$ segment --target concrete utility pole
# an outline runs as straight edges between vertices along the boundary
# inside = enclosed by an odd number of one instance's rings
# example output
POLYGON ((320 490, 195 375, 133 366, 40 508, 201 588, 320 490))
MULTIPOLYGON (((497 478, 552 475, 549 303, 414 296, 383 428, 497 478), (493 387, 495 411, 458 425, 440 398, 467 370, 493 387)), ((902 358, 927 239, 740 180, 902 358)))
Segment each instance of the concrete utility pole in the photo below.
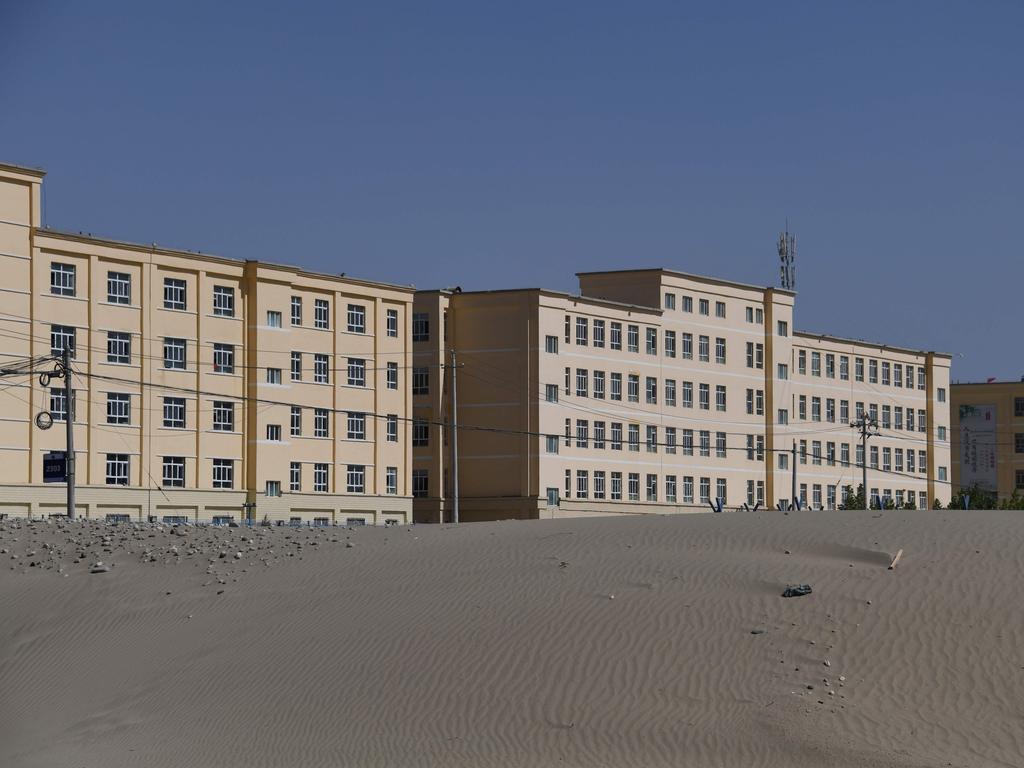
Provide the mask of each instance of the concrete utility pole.
POLYGON ((453 513, 452 523, 459 524, 459 487, 457 435, 457 398, 456 353, 453 347, 451 353, 451 385, 452 389, 451 408, 451 457, 453 513))
POLYGON ((794 509, 799 509, 797 493, 797 445, 794 439, 792 446, 791 455, 792 453, 791 481, 792 485, 791 492, 791 504, 794 509))
POLYGON ((867 441, 868 437, 874 436, 878 436, 878 425, 877 420, 871 417, 866 410, 859 419, 851 423, 852 427, 860 430, 862 445, 862 460, 861 464, 862 472, 862 485, 864 501, 864 510, 870 509, 870 500, 867 481, 867 470, 868 460, 867 441))
POLYGON ((62 365, 64 380, 65 406, 66 412, 66 477, 67 499, 67 519, 73 519, 75 515, 75 463, 73 427, 74 421, 73 394, 69 347, 66 344, 62 351, 62 365))

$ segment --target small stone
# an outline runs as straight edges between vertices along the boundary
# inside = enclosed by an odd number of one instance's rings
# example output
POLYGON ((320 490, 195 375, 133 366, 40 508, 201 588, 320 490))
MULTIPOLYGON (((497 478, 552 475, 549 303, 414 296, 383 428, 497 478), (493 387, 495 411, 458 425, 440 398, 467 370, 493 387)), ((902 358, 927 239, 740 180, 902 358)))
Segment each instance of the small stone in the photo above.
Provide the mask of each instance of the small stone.
POLYGON ((764 629, 751 629, 750 634, 754 635, 758 635, 766 633, 764 629))
POLYGON ((814 686, 809 684, 805 686, 807 690, 814 690, 814 686))
POLYGON ((352 548, 355 546, 353 542, 349 541, 347 542, 346 543, 346 548, 352 548))
POLYGON ((787 549, 785 551, 784 549, 784 554, 789 555, 791 555, 791 551, 787 549))
POLYGON ((242 558, 242 553, 240 552, 236 552, 234 555, 234 559, 238 560, 242 558))
POLYGON ((615 598, 614 594, 609 594, 608 597, 609 600, 613 600, 615 598))
POLYGON ((841 681, 845 681, 846 680, 845 676, 840 675, 838 679, 841 681))
POLYGON ((824 663, 824 666, 828 667, 832 666, 831 665, 830 661, 826 659, 823 663, 824 663))
POLYGON ((90 573, 95 574, 101 573, 105 573, 110 571, 110 566, 98 561, 90 567, 90 573))

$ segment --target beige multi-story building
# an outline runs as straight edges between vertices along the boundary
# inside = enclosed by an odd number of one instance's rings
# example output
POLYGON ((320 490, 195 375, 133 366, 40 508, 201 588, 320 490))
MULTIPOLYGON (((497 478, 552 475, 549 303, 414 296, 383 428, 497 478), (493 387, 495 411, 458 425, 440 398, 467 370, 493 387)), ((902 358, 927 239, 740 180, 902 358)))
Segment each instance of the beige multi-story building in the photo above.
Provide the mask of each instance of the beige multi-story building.
POLYGON ((42 455, 64 448, 67 408, 60 378, 44 387, 38 376, 67 345, 73 350, 73 409, 78 515, 102 518, 223 521, 253 518, 320 524, 405 522, 411 520, 410 462, 411 368, 410 313, 413 289, 254 261, 246 261, 56 231, 40 226, 41 171, 0 164, 0 368, 35 360, 36 375, 9 375, 0 379, 0 513, 38 516, 65 511, 64 485, 43 485, 42 455), (55 428, 43 430, 35 423, 39 413, 51 414, 55 428))
POLYGON ((450 431, 451 349, 456 351, 459 505, 463 520, 706 510, 719 500, 724 507, 790 504, 795 461, 798 498, 816 509, 836 508, 848 488, 861 485, 861 440, 851 423, 864 413, 878 418, 878 434, 868 440, 868 490, 873 498, 924 508, 949 498, 949 356, 793 331, 794 293, 659 269, 580 273, 580 296, 539 289, 463 292, 458 290, 417 292, 413 309, 413 488, 416 520, 429 521, 452 516, 450 431))
POLYGON ((952 413, 952 479, 954 493, 977 485, 982 489, 997 494, 999 500, 1009 499, 1014 493, 1024 496, 1024 379, 1017 382, 1000 382, 953 384, 951 389, 952 413))

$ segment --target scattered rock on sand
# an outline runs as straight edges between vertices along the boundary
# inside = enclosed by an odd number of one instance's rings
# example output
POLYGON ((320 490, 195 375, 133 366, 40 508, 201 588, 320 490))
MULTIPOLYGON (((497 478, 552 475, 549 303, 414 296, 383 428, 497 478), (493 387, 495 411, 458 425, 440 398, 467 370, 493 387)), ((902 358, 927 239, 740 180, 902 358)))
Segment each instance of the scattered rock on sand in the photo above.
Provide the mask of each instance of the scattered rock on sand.
POLYGON ((94 574, 101 573, 105 573, 110 571, 110 567, 99 560, 90 567, 90 573, 94 574))

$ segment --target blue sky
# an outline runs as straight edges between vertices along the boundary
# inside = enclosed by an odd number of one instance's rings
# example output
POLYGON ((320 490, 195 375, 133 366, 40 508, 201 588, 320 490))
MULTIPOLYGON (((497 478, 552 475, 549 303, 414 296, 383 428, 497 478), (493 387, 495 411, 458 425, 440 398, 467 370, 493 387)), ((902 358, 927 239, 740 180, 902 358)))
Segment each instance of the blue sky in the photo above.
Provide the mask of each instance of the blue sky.
POLYGON ((46 168, 45 223, 54 227, 246 258, 276 261, 430 288, 459 284, 467 289, 532 286, 574 291, 575 271, 662 266, 760 284, 777 284, 776 239, 787 218, 798 237, 798 328, 955 353, 954 379, 1018 378, 1024 374, 1019 302, 1023 294, 1024 150, 1024 6, 1017 2, 699 3, 657 2, 269 3, 0 2, 0 160, 46 168))

